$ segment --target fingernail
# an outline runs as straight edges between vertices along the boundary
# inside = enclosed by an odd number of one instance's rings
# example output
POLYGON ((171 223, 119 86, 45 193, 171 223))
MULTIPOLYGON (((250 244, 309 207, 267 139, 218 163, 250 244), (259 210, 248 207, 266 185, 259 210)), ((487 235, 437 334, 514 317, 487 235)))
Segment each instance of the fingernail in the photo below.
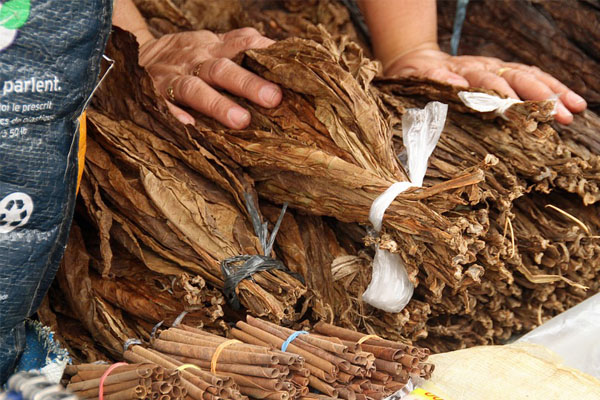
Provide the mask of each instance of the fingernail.
POLYGON ((186 124, 194 124, 195 122, 194 118, 188 115, 180 115, 177 117, 181 123, 188 125, 186 124))
POLYGON ((572 114, 563 104, 559 102, 557 108, 557 113, 562 115, 566 117, 568 116, 572 116, 572 114))
POLYGON ((227 117, 233 126, 240 127, 245 127, 248 123, 250 119, 250 115, 247 111, 240 107, 233 107, 228 110, 227 117))
POLYGON ((464 81, 460 79, 454 78, 450 78, 446 80, 448 83, 454 86, 465 86, 464 81))
POLYGON ((265 86, 263 86, 259 91, 259 98, 266 104, 273 105, 276 103, 277 99, 281 92, 279 88, 275 86, 269 85, 265 86))
POLYGON ((578 105, 586 102, 582 97, 573 92, 569 92, 567 95, 567 100, 575 105, 578 105))

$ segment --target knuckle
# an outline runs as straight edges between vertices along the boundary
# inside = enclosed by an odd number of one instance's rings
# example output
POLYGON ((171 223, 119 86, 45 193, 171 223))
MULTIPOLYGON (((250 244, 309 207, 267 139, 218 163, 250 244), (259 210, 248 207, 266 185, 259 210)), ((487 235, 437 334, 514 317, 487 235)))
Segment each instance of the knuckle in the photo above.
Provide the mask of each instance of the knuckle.
POLYGON ((241 35, 249 35, 247 36, 254 35, 260 35, 260 34, 255 28, 251 27, 246 27, 235 30, 237 31, 235 32, 241 35))
POLYGON ((205 102, 206 100, 206 109, 208 114, 213 117, 217 117, 226 115, 227 103, 225 99, 220 95, 216 93, 206 97, 205 102))
POLYGON ((535 66, 529 66, 529 70, 534 73, 543 73, 543 72, 539 67, 535 66))
POLYGON ((433 68, 426 70, 424 76, 430 79, 439 81, 443 79, 444 75, 444 70, 439 68, 433 68))
POLYGON ((502 87, 503 80, 502 78, 490 73, 491 74, 487 74, 482 78, 481 83, 484 87, 491 88, 497 88, 502 87))
POLYGON ((178 79, 174 82, 173 86, 179 98, 183 100, 188 99, 194 96, 198 90, 195 84, 193 77, 186 76, 182 76, 182 77, 178 79))
POLYGON ((519 70, 518 70, 514 72, 513 80, 513 84, 516 85, 522 86, 523 85, 527 85, 532 83, 533 77, 530 73, 519 70))
POLYGON ((265 38, 259 35, 255 35, 257 36, 246 36, 242 37, 239 39, 240 43, 240 46, 245 49, 249 49, 263 47, 264 43, 266 42, 265 38))
POLYGON ((210 64, 208 72, 208 76, 212 81, 216 81, 226 73, 232 62, 232 61, 226 58, 218 58, 210 64))
POLYGON ((250 77, 245 74, 237 74, 234 81, 233 82, 241 92, 245 92, 249 90, 252 86, 252 81, 251 77, 250 77))

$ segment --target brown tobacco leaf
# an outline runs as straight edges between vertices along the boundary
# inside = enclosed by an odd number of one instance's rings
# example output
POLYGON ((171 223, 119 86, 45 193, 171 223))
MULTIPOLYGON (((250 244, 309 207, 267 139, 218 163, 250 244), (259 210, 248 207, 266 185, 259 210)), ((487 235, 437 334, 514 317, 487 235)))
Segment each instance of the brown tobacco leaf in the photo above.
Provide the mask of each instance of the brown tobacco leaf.
POLYGON ((132 336, 132 332, 125 325, 119 312, 103 300, 95 293, 89 271, 90 257, 87 252, 78 225, 73 224, 66 252, 57 276, 59 285, 65 296, 67 302, 77 318, 81 321, 87 330, 98 344, 110 352, 113 357, 118 357, 122 350, 122 343, 132 336))
MULTIPOLYGON (((139 240, 174 263, 186 260, 181 266, 199 274, 219 288, 223 285, 219 261, 241 254, 257 254, 261 252, 256 238, 244 215, 239 210, 231 197, 167 152, 172 148, 155 137, 151 147, 143 141, 151 136, 144 130, 131 124, 116 123, 91 111, 90 119, 98 130, 98 139, 106 143, 105 148, 115 155, 112 159, 94 140, 90 140, 89 171, 101 187, 105 197, 115 206, 113 214, 118 214, 132 233, 132 240, 139 240), (144 197, 145 208, 134 205, 136 196, 144 197), (126 215, 122 212, 126 209, 130 210, 126 215)), ((264 272, 266 283, 242 282, 238 288, 242 298, 247 300, 254 295, 250 309, 261 315, 270 314, 277 319, 288 313, 302 293, 293 289, 300 284, 292 278, 284 277, 283 283, 277 273, 264 272), (277 282, 275 286, 282 293, 273 297, 260 286, 268 287, 270 281, 277 282), (293 292, 291 299, 285 297, 293 292)))
POLYGON ((134 0, 134 2, 138 8, 144 11, 144 16, 147 18, 159 18, 168 20, 168 21, 179 29, 191 29, 192 25, 185 15, 178 7, 175 1, 169 0, 134 0))
MULTIPOLYGON (((545 122, 534 133, 514 126, 521 124, 513 119, 507 121, 497 120, 495 124, 486 123, 476 118, 471 118, 466 115, 462 106, 457 106, 456 110, 462 112, 449 112, 448 119, 471 137, 470 141, 484 148, 489 153, 494 155, 507 166, 511 174, 527 181, 539 191, 548 191, 551 187, 555 187, 580 194, 587 205, 598 196, 598 185, 595 181, 600 174, 600 156, 591 153, 573 140, 569 133, 578 132, 576 141, 593 144, 593 129, 583 127, 588 126, 599 120, 597 116, 593 116, 589 113, 582 116, 576 116, 575 129, 559 128, 559 133, 545 122), (587 119, 585 124, 581 118, 587 119)), ((416 85, 414 80, 410 81, 409 89, 405 89, 406 81, 385 80, 379 83, 378 88, 387 94, 402 95, 417 93, 423 103, 429 99, 438 98, 441 93, 450 99, 455 98, 457 89, 441 84, 428 86, 425 81, 416 85), (414 91, 410 88, 417 86, 418 90, 414 91)), ((527 118, 536 119, 536 112, 531 108, 538 103, 525 103, 523 111, 527 118)), ((440 147, 448 140, 455 140, 450 137, 442 137, 440 147)), ((507 118, 514 118, 511 114, 507 118)))
POLYGON ((322 39, 322 43, 294 38, 279 42, 264 50, 251 50, 246 53, 248 65, 268 79, 294 92, 310 96, 315 108, 314 115, 327 129, 328 135, 337 146, 350 154, 354 164, 383 178, 398 180, 407 180, 406 174, 402 174, 391 150, 391 133, 374 97, 365 89, 378 71, 378 65, 362 57, 362 53, 356 44, 345 43, 346 47, 336 45, 326 32, 315 32, 314 37, 322 39), (344 63, 343 52, 356 52, 360 67, 353 70, 344 63), (290 49, 295 49, 293 58, 288 56, 290 49))

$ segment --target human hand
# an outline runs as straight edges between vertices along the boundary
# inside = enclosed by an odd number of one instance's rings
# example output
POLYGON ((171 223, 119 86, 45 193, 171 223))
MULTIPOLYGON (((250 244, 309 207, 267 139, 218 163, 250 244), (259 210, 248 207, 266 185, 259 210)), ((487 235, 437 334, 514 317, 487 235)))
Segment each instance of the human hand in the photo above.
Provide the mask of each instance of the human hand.
POLYGON ((248 71, 231 60, 239 52, 254 48, 262 48, 272 45, 273 41, 261 35, 253 28, 244 28, 231 31, 224 34, 216 34, 206 30, 171 34, 159 38, 146 41, 140 48, 139 55, 140 64, 145 67, 152 78, 158 91, 168 99, 168 107, 175 117, 185 124, 193 124, 195 118, 178 106, 187 106, 201 113, 214 118, 229 128, 240 129, 247 127, 250 122, 250 113, 225 96, 218 92, 215 88, 223 89, 238 96, 246 98, 263 107, 270 108, 278 105, 282 97, 281 89, 276 85, 248 71))
POLYGON ((508 63, 496 58, 476 56, 452 56, 439 50, 428 48, 413 51, 406 54, 386 66, 384 72, 386 76, 416 76, 444 82, 457 86, 469 86, 495 90, 511 98, 537 101, 546 100, 555 95, 559 95, 559 101, 557 107, 556 121, 563 124, 569 124, 573 119, 571 112, 582 112, 587 106, 585 100, 549 74, 536 67, 515 63, 508 63))

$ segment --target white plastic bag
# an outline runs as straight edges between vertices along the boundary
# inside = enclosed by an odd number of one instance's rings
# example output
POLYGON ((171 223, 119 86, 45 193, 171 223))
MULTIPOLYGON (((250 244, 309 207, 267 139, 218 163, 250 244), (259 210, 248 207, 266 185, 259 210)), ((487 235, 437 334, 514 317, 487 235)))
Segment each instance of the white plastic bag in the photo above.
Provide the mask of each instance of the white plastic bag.
POLYGON ((522 337, 519 341, 540 344, 553 351, 563 358, 564 363, 572 368, 576 368, 600 379, 600 292, 570 309, 558 315, 522 337))
POLYGON ((458 93, 459 97, 466 106, 476 111, 483 112, 493 112, 505 119, 505 112, 514 104, 523 102, 512 98, 502 98, 484 93, 480 92, 472 92, 462 91, 458 93))
MULTIPOLYGON (((438 102, 431 102, 423 109, 409 109, 402 117, 403 140, 407 154, 407 165, 410 182, 397 182, 391 186, 372 203, 369 219, 377 233, 381 230, 383 217, 385 211, 397 195, 414 186, 421 187, 427 167, 428 159, 437 144, 445 123, 448 105, 438 102)), ((390 312, 400 312, 411 299, 414 288, 408 277, 405 267, 399 255, 377 248, 373 263, 373 269, 371 282, 362 296, 363 300, 374 307, 390 312)))

